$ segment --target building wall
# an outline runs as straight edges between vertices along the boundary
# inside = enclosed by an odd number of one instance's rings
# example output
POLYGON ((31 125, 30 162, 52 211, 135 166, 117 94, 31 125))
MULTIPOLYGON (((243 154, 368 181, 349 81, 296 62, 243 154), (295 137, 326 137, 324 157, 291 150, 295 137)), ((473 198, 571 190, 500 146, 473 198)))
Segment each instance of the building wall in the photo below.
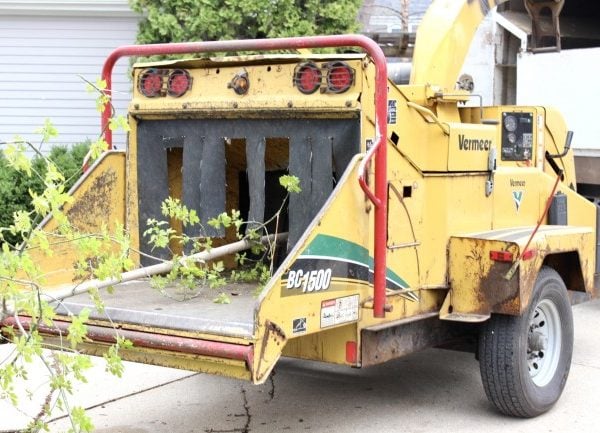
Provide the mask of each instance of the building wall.
POLYGON ((409 32, 415 32, 421 20, 432 0, 410 0, 405 3, 408 5, 408 11, 403 11, 404 0, 364 0, 359 12, 359 20, 361 23, 361 31, 368 33, 398 32, 402 31, 409 32), (406 13, 408 20, 408 28, 403 30, 401 14, 406 13))
MULTIPOLYGON (((51 144, 74 144, 88 139, 95 140, 100 132, 100 116, 95 107, 95 95, 87 92, 84 79, 95 83, 100 76, 105 57, 117 46, 134 42, 137 31, 137 16, 129 10, 126 0, 86 1, 82 0, 44 1, 0 1, 0 141, 8 141, 18 135, 33 143, 39 143, 39 136, 32 132, 41 126, 46 118, 50 118, 59 131, 59 135, 51 144)), ((130 92, 131 83, 128 72, 128 59, 122 59, 118 63, 113 76, 114 104, 118 113, 125 114, 130 92)), ((125 145, 124 133, 115 134, 115 144, 120 147, 125 145)))

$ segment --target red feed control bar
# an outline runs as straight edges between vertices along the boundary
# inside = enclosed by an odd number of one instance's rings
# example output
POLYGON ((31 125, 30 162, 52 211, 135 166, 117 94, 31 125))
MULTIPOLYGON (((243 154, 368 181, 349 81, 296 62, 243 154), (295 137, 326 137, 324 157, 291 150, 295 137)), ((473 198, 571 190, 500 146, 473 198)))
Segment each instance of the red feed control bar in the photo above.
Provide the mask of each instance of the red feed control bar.
MULTIPOLYGON (((362 35, 335 35, 333 36, 318 36, 269 39, 196 42, 121 46, 113 51, 107 58, 103 66, 102 77, 106 82, 106 93, 111 96, 112 88, 112 72, 115 64, 121 57, 218 52, 257 51, 267 51, 291 49, 335 47, 360 47, 372 58, 376 69, 375 89, 376 133, 375 142, 360 165, 359 184, 375 207, 374 224, 374 316, 380 318, 385 317, 387 205, 387 150, 386 146, 387 128, 387 66, 384 54, 376 42, 362 35), (366 172, 373 155, 375 159, 375 192, 371 191, 366 181, 366 172)), ((112 148, 112 131, 107 127, 111 116, 111 107, 108 103, 102 114, 102 130, 109 149, 112 148)))

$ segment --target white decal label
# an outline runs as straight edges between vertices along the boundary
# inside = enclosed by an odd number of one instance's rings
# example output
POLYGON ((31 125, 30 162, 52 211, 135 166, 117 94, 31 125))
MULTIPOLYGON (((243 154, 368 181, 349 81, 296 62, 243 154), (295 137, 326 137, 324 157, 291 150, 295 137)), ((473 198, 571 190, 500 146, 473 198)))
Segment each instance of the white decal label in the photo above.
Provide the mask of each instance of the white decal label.
POLYGON ((321 328, 333 326, 358 320, 359 302, 359 294, 345 297, 323 301, 321 304, 321 328))
POLYGON ((331 283, 332 272, 330 268, 324 269, 306 271, 301 269, 294 271, 290 271, 288 275, 286 287, 288 289, 295 289, 302 288, 302 293, 309 293, 328 289, 331 283))

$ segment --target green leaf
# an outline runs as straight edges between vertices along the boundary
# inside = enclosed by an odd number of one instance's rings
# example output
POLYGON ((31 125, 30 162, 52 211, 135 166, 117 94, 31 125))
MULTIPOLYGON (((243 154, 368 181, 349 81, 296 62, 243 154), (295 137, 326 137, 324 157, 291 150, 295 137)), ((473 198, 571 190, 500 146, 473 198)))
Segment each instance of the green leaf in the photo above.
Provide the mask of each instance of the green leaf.
POLYGON ((125 117, 122 115, 110 118, 109 123, 109 128, 111 131, 122 130, 126 132, 130 132, 130 127, 126 117, 125 117))
POLYGON ((87 414, 84 408, 76 406, 71 409, 70 417, 71 415, 71 420, 75 428, 68 431, 71 433, 90 433, 94 430, 94 426, 90 418, 87 414))
POLYGON ((65 178, 63 174, 59 170, 55 164, 48 160, 44 183, 46 186, 51 187, 57 184, 61 183, 61 184, 65 182, 65 178))
POLYGON ((30 159, 26 156, 27 144, 21 139, 15 136, 15 141, 7 144, 3 152, 8 164, 17 171, 26 173, 29 178, 32 174, 32 165, 30 159))
POLYGON ((298 177, 291 175, 282 175, 279 179, 280 184, 289 192, 294 193, 300 193, 301 191, 300 185, 300 181, 298 177))
POLYGON ((210 219, 207 223, 209 225, 217 229, 223 227, 227 228, 231 227, 234 221, 234 218, 226 213, 227 212, 224 212, 220 214, 215 218, 210 219))
POLYGON ((90 149, 89 152, 90 158, 92 161, 97 159, 102 153, 108 150, 108 143, 103 139, 105 138, 101 137, 90 145, 90 149))
POLYGON ((34 132, 42 135, 42 141, 45 142, 49 141, 52 138, 54 138, 58 136, 58 130, 55 128, 50 119, 46 118, 44 124, 44 126, 35 130, 34 131, 34 132))
POLYGON ((29 194, 31 197, 31 204, 36 212, 44 217, 50 209, 50 205, 47 199, 43 195, 39 195, 35 192, 29 189, 29 194))
POLYGON ((14 223, 10 230, 13 234, 22 233, 26 233, 30 231, 32 227, 30 216, 28 212, 20 210, 13 214, 14 223))
POLYGON ((213 302, 219 304, 230 304, 231 302, 231 300, 228 295, 222 292, 217 297, 213 299, 213 302))
POLYGON ((118 377, 122 377, 124 370, 124 366, 121 358, 119 352, 121 349, 125 350, 129 349, 133 347, 133 343, 129 340, 117 335, 117 340, 114 345, 110 346, 108 350, 103 356, 106 362, 106 371, 118 377))
POLYGON ((106 80, 102 79, 98 79, 96 82, 96 87, 101 90, 102 90, 106 89, 107 85, 107 84, 106 80))
POLYGON ((214 229, 219 229, 221 226, 221 221, 217 218, 212 218, 208 220, 207 224, 210 226, 216 228, 214 229))
POLYGON ((71 316, 72 321, 68 328, 68 332, 67 339, 70 343, 71 347, 74 348, 83 341, 87 333, 87 326, 84 324, 89 320, 90 309, 85 308, 76 316, 71 316))

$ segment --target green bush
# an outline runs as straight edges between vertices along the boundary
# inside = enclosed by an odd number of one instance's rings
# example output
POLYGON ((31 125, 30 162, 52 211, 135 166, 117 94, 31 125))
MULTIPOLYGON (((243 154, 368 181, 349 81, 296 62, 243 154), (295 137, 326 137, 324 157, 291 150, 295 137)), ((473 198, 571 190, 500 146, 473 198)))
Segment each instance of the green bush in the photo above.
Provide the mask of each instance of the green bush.
POLYGON ((142 15, 139 25, 137 43, 174 42, 187 41, 267 38, 308 35, 350 33, 358 30, 357 14, 362 2, 358 0, 255 0, 240 2, 228 0, 205 0, 201 1, 179 0, 129 0, 130 7, 142 15))
MULTIPOLYGON (((19 210, 32 211, 30 190, 38 194, 42 193, 45 187, 43 181, 46 170, 46 163, 42 157, 36 155, 32 160, 34 174, 30 177, 25 176, 11 167, 2 153, 0 151, 0 227, 9 227, 13 221, 13 213, 19 210)), ((66 180, 66 188, 70 188, 80 177, 83 159, 88 151, 90 144, 87 142, 74 145, 70 148, 61 145, 52 147, 47 157, 55 163, 58 169, 62 172, 66 180)), ((4 239, 13 245, 20 241, 20 237, 4 232, 4 239)))

